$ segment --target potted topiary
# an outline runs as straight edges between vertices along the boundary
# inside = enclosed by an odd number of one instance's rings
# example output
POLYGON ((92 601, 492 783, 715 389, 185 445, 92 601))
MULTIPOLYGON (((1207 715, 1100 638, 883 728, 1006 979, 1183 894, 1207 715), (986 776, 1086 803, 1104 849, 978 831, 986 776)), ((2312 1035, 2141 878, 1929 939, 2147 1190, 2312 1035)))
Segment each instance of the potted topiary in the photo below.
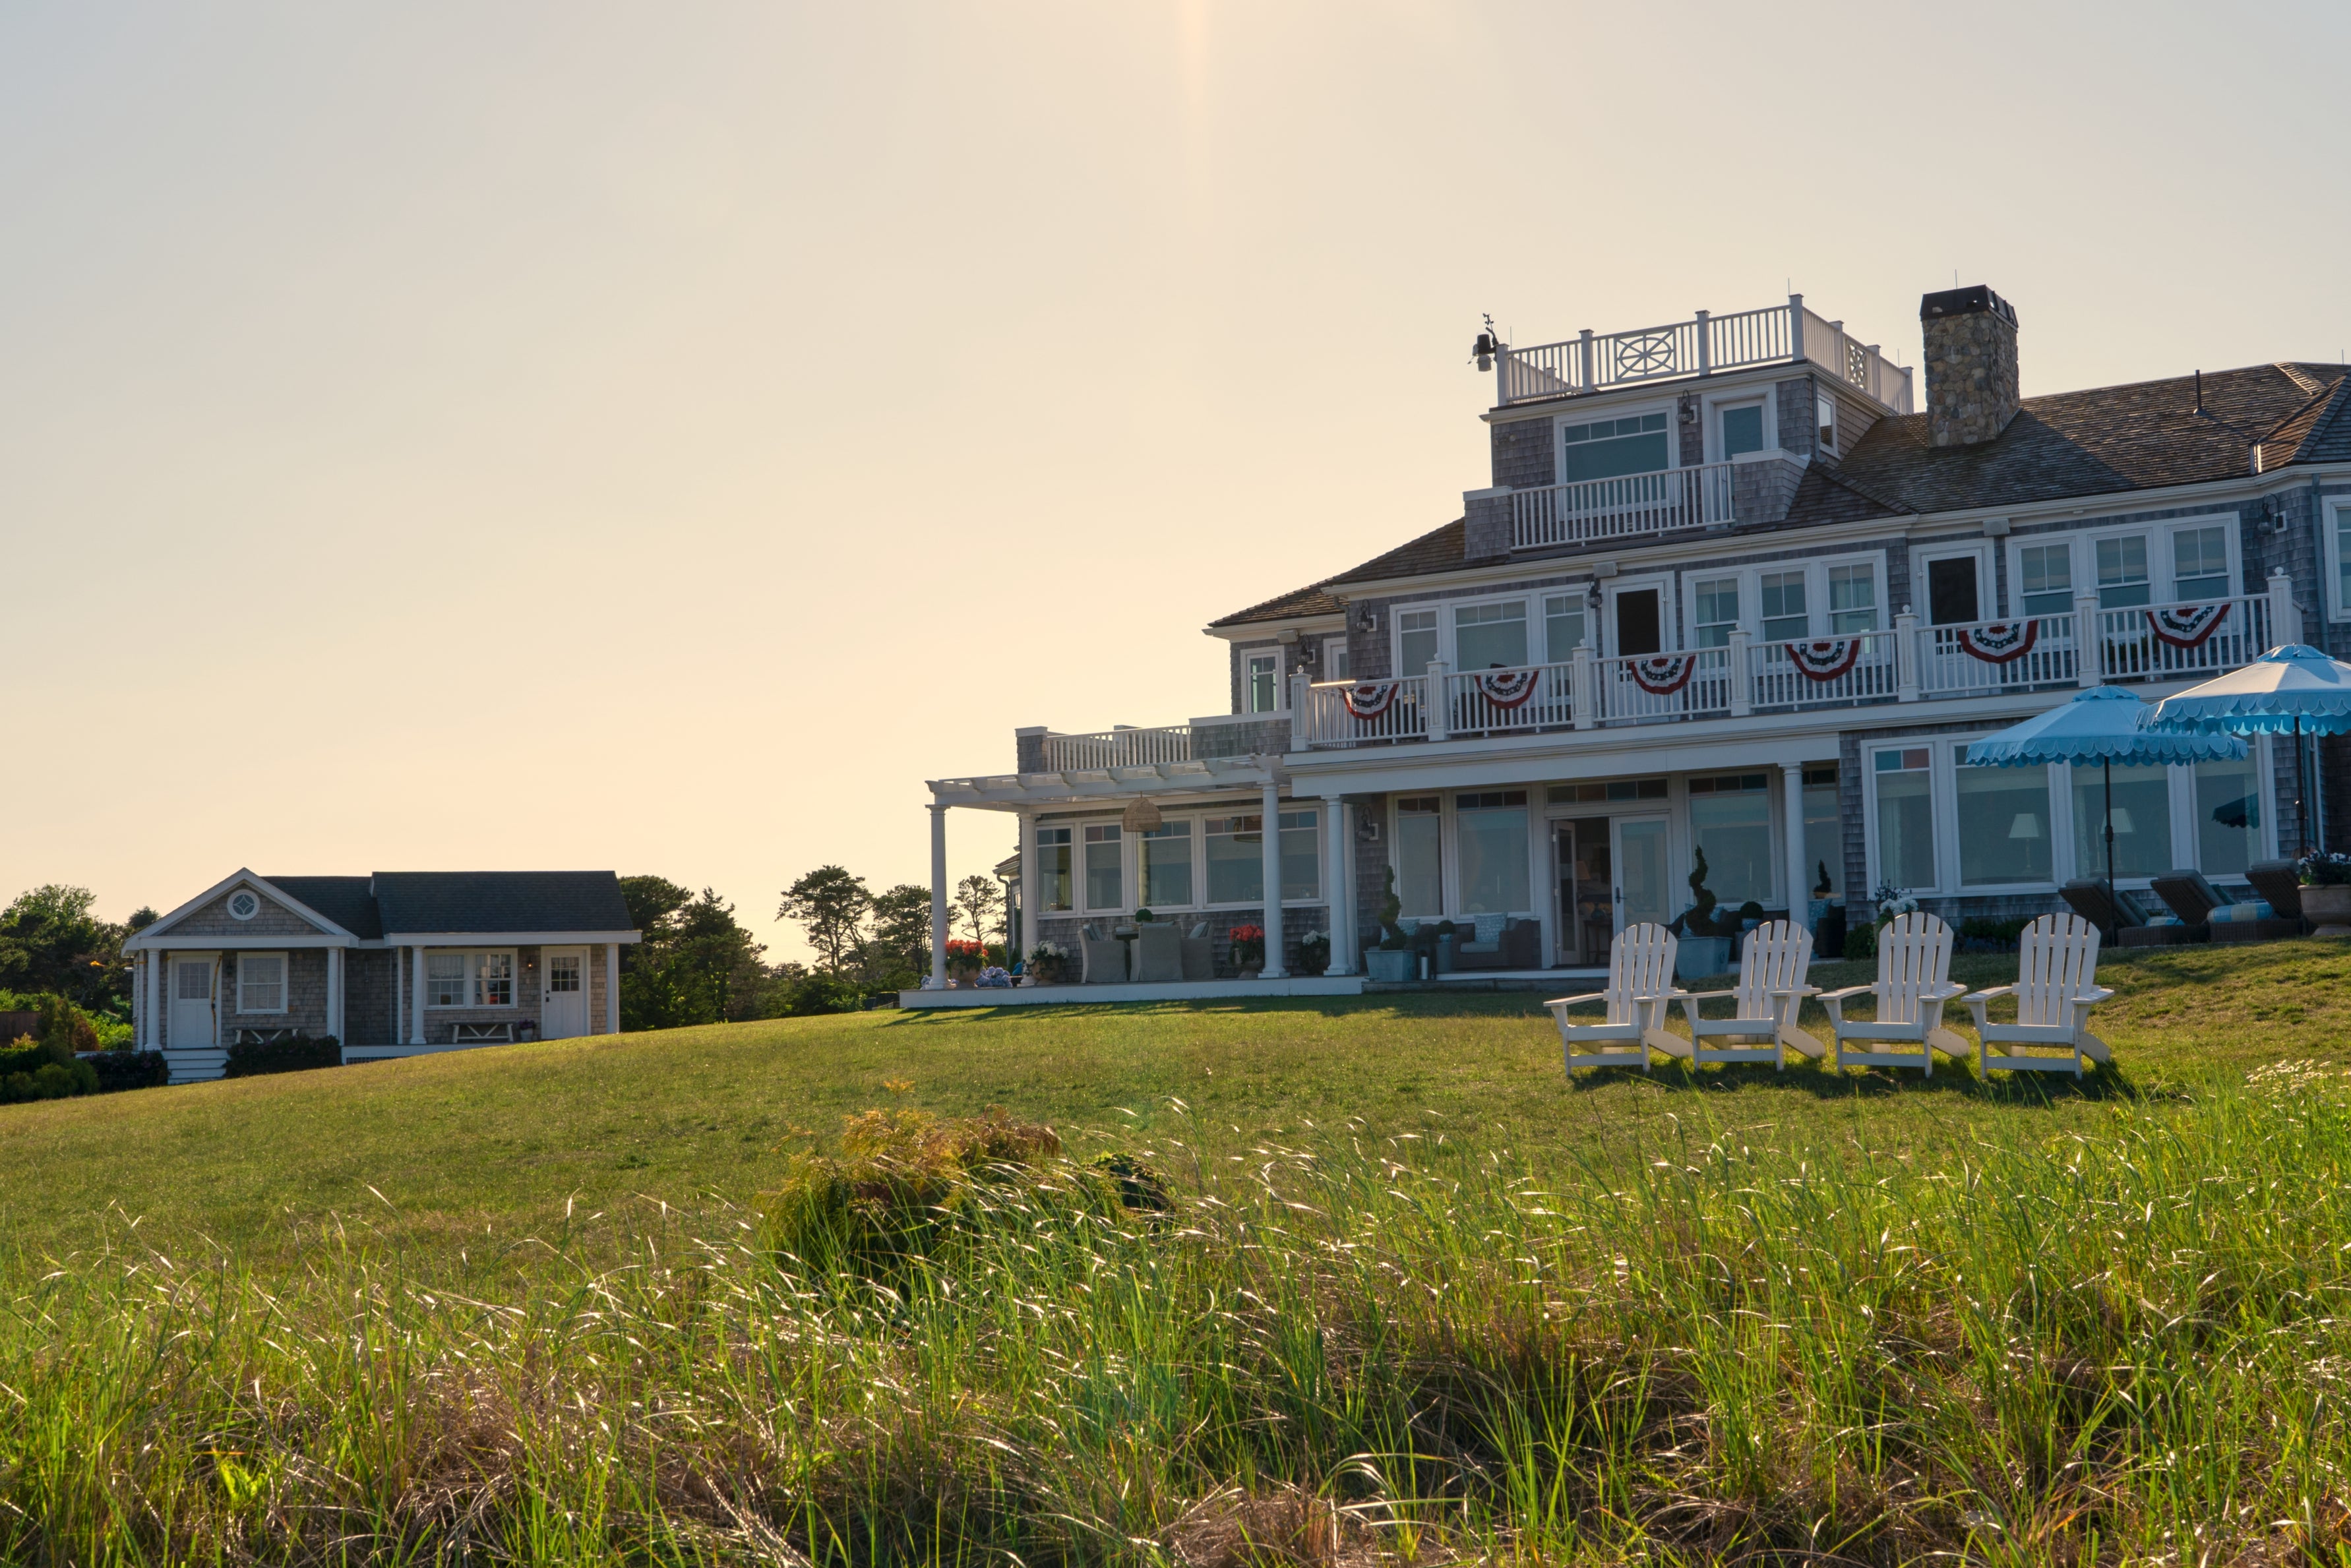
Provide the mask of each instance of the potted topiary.
POLYGON ((2297 862, 2302 914, 2313 923, 2314 935, 2332 936, 2351 936, 2351 853, 2315 852, 2297 862))
POLYGON ((1365 955, 1368 978, 1375 981, 1400 982, 1415 978, 1416 958, 1410 948, 1410 940, 1399 924, 1402 904, 1395 889, 1395 870, 1390 866, 1385 874, 1385 895, 1379 921, 1381 936, 1375 948, 1365 955))
POLYGON ((1694 868, 1687 880, 1694 899, 1691 906, 1669 924, 1678 936, 1676 964, 1676 978, 1687 981, 1724 973, 1729 969, 1732 933, 1739 928, 1739 916, 1734 914, 1718 919, 1718 897, 1706 886, 1708 866, 1702 849, 1696 851, 1694 868))

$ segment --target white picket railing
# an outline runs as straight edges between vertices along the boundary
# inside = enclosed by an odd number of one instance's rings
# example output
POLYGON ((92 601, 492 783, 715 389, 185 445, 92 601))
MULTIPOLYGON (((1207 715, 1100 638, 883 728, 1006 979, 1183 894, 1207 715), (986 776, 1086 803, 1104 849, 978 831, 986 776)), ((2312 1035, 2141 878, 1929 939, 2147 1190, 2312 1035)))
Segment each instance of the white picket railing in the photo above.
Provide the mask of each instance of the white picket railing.
POLYGON ((1758 709, 1780 709, 1896 700, 1899 694, 1899 631, 1875 631, 1845 634, 1858 643, 1849 668, 1823 680, 1804 672, 1785 642, 1758 643, 1747 651, 1751 669, 1751 705, 1758 709))
POLYGON ((1048 772, 1096 770, 1110 768, 1192 761, 1191 730, 1189 725, 1146 727, 1126 727, 1088 734, 1049 734, 1043 737, 1044 768, 1048 772))
POLYGON ((1504 706, 1487 695, 1486 687, 1497 685, 1493 677, 1517 675, 1518 670, 1452 673, 1444 677, 1447 698, 1447 733, 1452 736, 1498 734, 1569 727, 1574 717, 1573 666, 1570 662, 1524 667, 1536 676, 1534 689, 1516 706, 1504 706))
POLYGON ((2029 648, 2006 661, 1995 661, 1969 651, 1970 642, 1982 651, 1991 643, 1993 627, 2007 635, 2015 622, 1991 622, 1920 628, 1919 684, 1922 695, 1936 696, 1994 693, 2043 686, 2077 685, 2082 668, 2076 613, 2069 612, 2025 618, 2032 629, 2029 648))
POLYGON ((1370 717, 1359 717, 1347 706, 1347 694, 1360 684, 1349 680, 1308 685, 1302 711, 1295 716, 1294 744, 1305 747, 1354 746, 1374 742, 1427 738, 1430 730, 1426 676, 1413 676, 1398 681, 1394 697, 1382 711, 1370 717))
POLYGON ((1733 693, 1729 649, 1716 647, 1667 655, 1622 655, 1593 660, 1594 719, 1602 727, 1725 716, 1731 711, 1733 693), (1660 659, 1691 660, 1687 672, 1669 671, 1662 681, 1657 678, 1654 662, 1660 659), (1653 688, 1679 680, 1676 689, 1661 693, 1653 688), (1636 674, 1635 665, 1651 666, 1636 674))
POLYGON ((1912 413, 1911 373, 1886 360, 1876 346, 1861 344, 1844 333, 1842 323, 1830 321, 1805 308, 1802 295, 1792 295, 1787 304, 1720 317, 1699 311, 1692 319, 1610 334, 1582 333, 1576 340, 1499 350, 1497 361, 1497 403, 1503 405, 1672 377, 1690 376, 1776 361, 1809 359, 1829 369, 1847 383, 1896 413, 1912 413))
POLYGON ((1735 464, 1723 463, 1513 491, 1509 497, 1512 510, 1513 549, 1576 544, 1732 522, 1735 464))
POLYGON ((2166 640, 2158 631, 2158 612, 2191 612, 2200 607, 2197 602, 2096 611, 2100 674, 2108 681, 2164 680, 2220 673, 2250 662, 2271 646, 2271 601, 2268 595, 2250 595, 2200 602, 2226 605, 2225 612, 2200 643, 2186 648, 2166 640))

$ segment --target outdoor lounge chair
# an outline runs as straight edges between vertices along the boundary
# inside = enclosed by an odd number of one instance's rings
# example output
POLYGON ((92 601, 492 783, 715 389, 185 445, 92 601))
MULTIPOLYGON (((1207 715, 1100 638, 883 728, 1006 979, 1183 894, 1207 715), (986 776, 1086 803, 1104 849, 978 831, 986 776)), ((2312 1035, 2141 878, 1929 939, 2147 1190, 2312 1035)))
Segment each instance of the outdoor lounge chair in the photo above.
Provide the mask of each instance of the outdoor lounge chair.
POLYGON ((1146 983, 1179 983, 1183 977, 1181 927, 1165 921, 1139 924, 1134 950, 1134 980, 1146 983))
POLYGON ((1818 998, 1830 1013, 1835 1041, 1834 1065, 1840 1070, 1848 1065, 1919 1066, 1931 1077, 1934 1051, 1961 1058, 1968 1049, 1965 1040, 1941 1026, 1942 1008, 1965 989, 1947 977, 1953 936, 1949 926, 1934 915, 1916 911, 1899 915, 1878 932, 1878 979, 1873 984, 1824 993, 1818 998), (1875 996, 1876 1018, 1869 1020, 1846 1020, 1842 1010, 1845 1000, 1863 994, 1875 996), (1847 1040, 1916 1043, 1917 1051, 1847 1051, 1847 1040))
POLYGON ((1686 994, 1678 998, 1691 1029, 1693 1059, 1697 1063, 1771 1061, 1784 1071, 1786 1050, 1792 1047, 1816 1060, 1824 1053, 1822 1042, 1795 1026, 1803 999, 1818 990, 1805 983, 1813 946, 1811 932, 1782 920, 1759 926, 1746 936, 1737 984, 1732 989, 1686 994), (1703 1019, 1699 1003, 1719 998, 1736 998, 1735 1015, 1722 1019, 1703 1019), (1726 1038, 1751 1042, 1741 1046, 1708 1047, 1707 1040, 1726 1038))
POLYGON ((2102 879, 2082 878, 2064 883, 2060 894, 2075 913, 2104 930, 2112 929, 2117 932, 2120 946, 2152 946, 2179 945, 2190 940, 2184 926, 2151 925, 2149 912, 2130 891, 2115 889, 2110 902, 2107 883, 2102 879))
POLYGON ((2215 941, 2253 941, 2296 936, 2304 930, 2298 867, 2294 860, 2276 860, 2253 862, 2244 874, 2257 897, 2272 905, 2273 919, 2266 921, 2239 922, 2215 921, 2215 941), (2229 926, 2228 934, 2223 937, 2217 928, 2229 926))
POLYGON ((1125 945, 1110 936, 1098 937, 1089 929, 1081 934, 1080 942, 1082 961, 1081 984, 1123 983, 1127 977, 1125 945))
POLYGON ((1181 941, 1181 978, 1186 982, 1203 982, 1215 979, 1214 939, 1209 934, 1207 922, 1200 921, 1181 941))
POLYGON ((1672 980, 1677 944, 1672 933, 1662 925, 1645 922, 1620 932, 1612 942, 1608 981, 1605 990, 1546 1002, 1562 1032, 1565 1068, 1636 1065, 1648 1072, 1652 1050, 1687 1059, 1692 1046, 1664 1028, 1670 1000, 1679 994, 1672 980), (1605 1004, 1604 1021, 1580 1025, 1570 1022, 1569 1009, 1590 1001, 1605 1004), (1602 1048, 1579 1054, 1575 1047, 1587 1042, 1602 1048))
POLYGON ((2175 869, 2151 880, 2151 890, 2180 921, 2188 935, 2183 940, 2193 942, 2210 940, 2209 927, 2212 912, 2234 902, 2216 889, 2199 870, 2175 869))
POLYGON ((1988 1080, 1992 1070, 2073 1071, 2077 1079, 2083 1075, 2085 1058, 2102 1062, 2109 1060, 2108 1047, 2086 1028, 2090 1009, 2114 993, 2095 984, 2100 938, 2097 928, 2077 915, 2061 914, 2039 917, 2021 935, 2018 979, 2014 984, 1970 994, 1963 999, 1973 1014, 1980 1042, 1980 1071, 1988 1080), (2002 997, 2015 998, 2018 1016, 2012 1023, 1994 1023, 1986 1017, 1989 1002, 2002 997), (2063 1048, 2065 1055, 2033 1055, 2025 1049, 2032 1046, 2063 1048))

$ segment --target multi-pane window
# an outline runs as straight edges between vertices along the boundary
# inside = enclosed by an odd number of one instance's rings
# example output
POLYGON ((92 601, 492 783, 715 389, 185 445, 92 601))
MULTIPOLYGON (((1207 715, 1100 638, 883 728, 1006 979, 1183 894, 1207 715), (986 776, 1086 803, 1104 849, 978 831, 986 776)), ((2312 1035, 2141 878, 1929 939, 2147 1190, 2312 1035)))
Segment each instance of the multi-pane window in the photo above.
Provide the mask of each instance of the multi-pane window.
POLYGON ((1401 798, 1396 803, 1396 837, 1395 852, 1396 891, 1405 915, 1433 916, 1442 914, 1444 904, 1442 867, 1442 821, 1440 800, 1436 797, 1401 798))
POLYGON ((1658 413, 1562 426, 1562 478, 1563 483, 1577 483, 1663 471, 1670 465, 1666 414, 1658 413))
POLYGON ((1698 580, 1694 587, 1693 645, 1700 648, 1726 646, 1740 620, 1739 584, 1735 577, 1698 580))
POLYGON ((1750 899, 1761 903, 1771 901, 1773 864, 1770 823, 1770 779, 1765 773, 1693 778, 1687 785, 1689 816, 1694 841, 1708 862, 1707 885, 1722 904, 1733 909, 1750 899))
POLYGON ((2200 761, 2193 767, 2194 813, 2199 869, 2208 876, 2241 876, 2251 864, 2264 857, 2257 752, 2241 759, 2200 761))
POLYGON ((1320 836, 1317 831, 1319 812, 1310 809, 1279 813, 1281 895, 1284 900, 1315 899, 1320 894, 1320 836))
POLYGON ((237 1010, 246 1013, 276 1013, 287 1010, 287 955, 280 953, 246 953, 237 959, 237 1010))
POLYGON ((1763 407, 1760 402, 1724 408, 1719 413, 1720 458, 1726 462, 1740 455, 1764 450, 1763 407))
POLYGON ((2171 537, 2173 558, 2173 596, 2176 601, 2199 601, 2228 598, 2230 583, 2225 528, 2218 526, 2178 529, 2171 537))
POLYGON ((2025 767, 1968 767, 1966 744, 1955 747, 1956 833, 1963 887, 2025 883, 2045 883, 2053 879, 2053 827, 2047 765, 2025 767))
POLYGON ((1096 911, 1115 911, 1123 908, 1122 861, 1122 831, 1118 824, 1095 824, 1085 826, 1083 837, 1083 871, 1087 909, 1096 911))
POLYGON ((2017 555, 2021 613, 2029 616, 2067 613, 2073 609, 2071 544, 2062 542, 2022 547, 2017 555))
POLYGON ((1040 828, 1037 831, 1038 896, 1041 911, 1068 912, 1073 907, 1071 828, 1040 828))
POLYGON ((1160 827, 1137 834, 1143 887, 1142 903, 1154 908, 1190 906, 1193 901, 1192 825, 1189 820, 1165 821, 1160 827))
POLYGON ((1438 658, 1437 612, 1435 609, 1398 611, 1396 614, 1398 661, 1395 675, 1407 677, 1426 674, 1428 664, 1438 658))
POLYGON ((1875 566, 1868 563, 1833 565, 1826 570, 1832 634, 1843 635, 1878 629, 1875 566))
POLYGON ((1462 914, 1521 914, 1531 909, 1527 792, 1520 789, 1459 795, 1457 799, 1457 831, 1460 868, 1462 914))
POLYGON ((1921 747, 1878 749, 1873 753, 1873 784, 1876 794, 1877 874, 1881 883, 1911 891, 1931 889, 1937 884, 1935 832, 1930 747, 1921 747))
POLYGON ((2105 831, 2110 822, 2114 836, 2114 874, 2118 878, 2158 876, 2175 865, 2171 836, 2168 768, 2139 766, 2111 769, 2111 812, 2107 769, 2078 765, 2072 769, 2073 824, 2076 876, 2102 878, 2106 874, 2105 831))
POLYGON ((1245 694, 1248 712, 1255 714, 1278 712, 1280 691, 1280 657, 1277 653, 1249 655, 1246 667, 1245 694))
POLYGON ((583 989, 583 961, 578 954, 551 956, 547 960, 546 989, 550 994, 576 994, 583 989))
POLYGON ((1760 580, 1761 612, 1762 619, 1762 634, 1767 640, 1782 642, 1801 641, 1809 635, 1806 574, 1801 570, 1764 573, 1760 580))
POLYGON ((1522 600, 1505 602, 1466 606, 1455 610, 1455 640, 1458 666, 1463 670, 1524 666, 1531 662, 1528 656, 1526 606, 1522 600))
POLYGON ((1585 642, 1588 636, 1586 601, 1582 594, 1547 595, 1543 601, 1546 659, 1552 663, 1565 663, 1571 658, 1573 649, 1585 642))
POLYGON ((1260 903, 1263 897, 1262 818, 1258 814, 1207 819, 1203 822, 1207 902, 1213 904, 1260 903))
POLYGON ((2098 594, 2101 608, 2112 609, 2142 606, 2152 601, 2147 568, 2147 539, 2144 535, 2128 535, 2097 540, 2095 546, 2098 594))
POLYGON ((425 956, 426 1006, 434 1008, 508 1007, 515 1003, 516 955, 512 950, 480 952, 428 952, 425 956))
POLYGON ((2337 579, 2337 615, 2351 615, 2351 504, 2336 507, 2333 513, 2337 579))
POLYGON ((1553 804, 1582 803, 1655 800, 1665 800, 1668 794, 1667 779, 1660 778, 1626 779, 1551 786, 1548 790, 1548 800, 1553 804))

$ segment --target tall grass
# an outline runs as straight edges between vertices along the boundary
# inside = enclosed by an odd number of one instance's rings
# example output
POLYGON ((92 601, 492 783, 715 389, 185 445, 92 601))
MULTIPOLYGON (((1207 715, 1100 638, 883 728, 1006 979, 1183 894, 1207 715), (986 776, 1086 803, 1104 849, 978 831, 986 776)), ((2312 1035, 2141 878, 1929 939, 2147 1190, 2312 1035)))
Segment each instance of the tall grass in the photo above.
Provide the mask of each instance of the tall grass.
POLYGON ((268 1278, 128 1242, 14 1283, 0 1328, 0 1547, 10 1563, 1045 1563, 1830 1560, 1893 1563, 1950 1552, 1986 1563, 2346 1561, 2351 1442, 2337 1406, 2351 1353, 2351 1084, 2332 1071, 2280 1069, 2158 1102, 2119 1100, 2094 1132, 2043 1136, 2029 1108, 1975 1106, 1988 1129, 1905 1162, 1855 1145, 1777 1146, 1767 1132, 1698 1126, 1617 1164, 1532 1171, 1504 1152, 1410 1138, 1365 1146, 1344 1128, 1290 1145, 1209 1149, 1180 1137, 1142 1147, 1185 1195, 1164 1217, 1106 1211, 1077 1166, 987 1188, 948 1245, 886 1286, 847 1273, 813 1278, 765 1248, 748 1214, 647 1228, 626 1268, 570 1270, 562 1238, 510 1300, 455 1295, 355 1230, 323 1237, 298 1272, 268 1278))

